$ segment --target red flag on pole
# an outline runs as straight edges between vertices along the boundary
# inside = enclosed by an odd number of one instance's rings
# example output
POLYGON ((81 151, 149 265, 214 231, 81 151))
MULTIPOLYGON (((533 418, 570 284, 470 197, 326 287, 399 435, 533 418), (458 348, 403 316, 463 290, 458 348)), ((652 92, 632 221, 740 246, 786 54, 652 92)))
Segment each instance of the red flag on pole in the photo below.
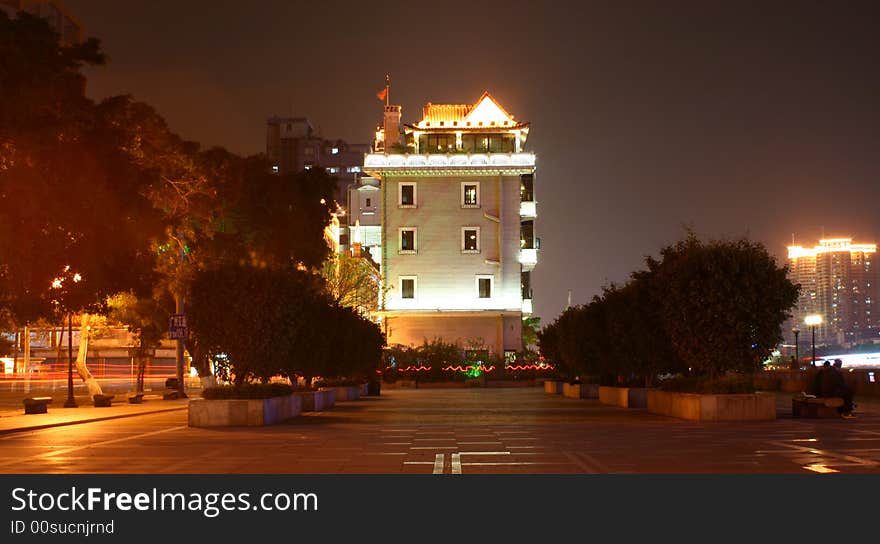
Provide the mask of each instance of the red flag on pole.
POLYGON ((386 99, 388 91, 388 87, 383 88, 380 92, 378 92, 376 96, 377 96, 378 100, 383 101, 386 99))

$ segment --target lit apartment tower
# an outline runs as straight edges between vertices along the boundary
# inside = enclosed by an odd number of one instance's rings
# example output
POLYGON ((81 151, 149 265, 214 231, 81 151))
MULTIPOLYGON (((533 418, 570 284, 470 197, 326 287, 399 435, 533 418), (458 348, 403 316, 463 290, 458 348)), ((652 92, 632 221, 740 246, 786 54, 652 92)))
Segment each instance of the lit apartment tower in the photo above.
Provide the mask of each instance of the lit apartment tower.
POLYGON ((415 345, 438 338, 471 347, 478 347, 506 357, 522 349, 521 330, 523 315, 531 312, 530 274, 537 261, 538 245, 534 230, 536 211, 534 193, 535 155, 524 150, 530 125, 515 120, 487 91, 473 104, 426 104, 421 121, 403 127, 406 146, 399 145, 401 106, 385 105, 385 125, 378 130, 375 152, 365 156, 364 172, 381 180, 381 269, 387 291, 382 304, 383 325, 388 343, 415 345))
POLYGON ((850 238, 822 239, 814 248, 788 246, 788 253, 791 280, 801 285, 801 293, 788 328, 797 327, 810 333, 803 321, 806 315, 817 314, 822 315, 823 323, 816 330, 817 343, 849 345, 865 341, 880 340, 880 335, 874 302, 880 277, 875 257, 877 249, 876 244, 854 244, 850 238))

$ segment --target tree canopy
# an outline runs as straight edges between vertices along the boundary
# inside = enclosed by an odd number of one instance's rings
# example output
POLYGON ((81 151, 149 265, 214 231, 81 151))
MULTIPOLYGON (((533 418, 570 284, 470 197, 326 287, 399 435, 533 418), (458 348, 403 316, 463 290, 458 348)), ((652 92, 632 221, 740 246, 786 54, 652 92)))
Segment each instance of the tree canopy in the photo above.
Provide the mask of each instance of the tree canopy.
POLYGON ((729 372, 750 372, 758 369, 781 339, 781 326, 797 299, 798 288, 787 277, 787 268, 779 266, 762 245, 745 239, 702 242, 692 235, 661 250, 660 259, 646 258, 646 269, 633 273, 627 284, 608 286, 588 304, 569 309, 539 333, 539 348, 545 357, 576 373, 595 376, 603 383, 640 382, 650 385, 658 374, 681 374, 710 377, 729 372))

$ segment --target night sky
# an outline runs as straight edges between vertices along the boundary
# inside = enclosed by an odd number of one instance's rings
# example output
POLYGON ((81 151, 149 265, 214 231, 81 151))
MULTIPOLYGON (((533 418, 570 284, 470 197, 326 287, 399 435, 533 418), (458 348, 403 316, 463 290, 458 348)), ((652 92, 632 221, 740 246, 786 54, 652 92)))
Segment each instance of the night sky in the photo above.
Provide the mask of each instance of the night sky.
POLYGON ((391 73, 393 102, 403 105, 404 122, 419 120, 424 102, 472 103, 487 89, 519 120, 532 122, 529 145, 539 158, 536 191, 539 214, 536 229, 543 246, 533 277, 536 313, 547 324, 564 308, 569 288, 573 303, 585 302, 607 282, 624 280, 649 255, 682 236, 688 226, 704 237, 749 235, 781 257, 793 234, 800 243, 813 243, 822 235, 851 235, 866 242, 880 239, 880 43, 876 5, 827 2, 590 2, 583 5, 537 2, 302 2, 263 0, 254 2, 67 0, 66 6, 85 25, 87 35, 100 38, 110 59, 108 66, 89 71, 89 94, 96 99, 125 92, 154 105, 181 136, 248 155, 265 150, 265 120, 273 114, 307 116, 325 137, 367 143, 381 118, 381 104, 375 96, 391 73))

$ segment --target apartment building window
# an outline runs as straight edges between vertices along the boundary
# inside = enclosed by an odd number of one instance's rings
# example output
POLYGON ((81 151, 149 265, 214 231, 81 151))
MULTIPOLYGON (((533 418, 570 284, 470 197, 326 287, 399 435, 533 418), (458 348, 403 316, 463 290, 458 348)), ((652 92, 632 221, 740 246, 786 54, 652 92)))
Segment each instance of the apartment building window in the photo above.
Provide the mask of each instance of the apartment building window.
POLYGON ((415 299, 415 296, 417 284, 417 276, 400 276, 400 290, 402 299, 415 299))
POLYGON ((329 174, 334 174, 339 172, 339 167, 329 167, 326 169, 329 174))
POLYGON ((403 227, 399 229, 399 253, 404 254, 413 254, 417 252, 417 229, 414 227, 403 227))
POLYGON ((530 202, 534 201, 534 187, 533 189, 534 178, 533 174, 525 174, 521 176, 521 202, 530 202))
POLYGON ((417 192, 416 183, 409 182, 411 183, 399 183, 399 207, 404 208, 413 208, 417 207, 417 192))
POLYGON ((480 187, 479 182, 461 182, 461 208, 480 208, 480 187))
POLYGON ((477 297, 481 299, 487 299, 492 297, 493 290, 494 276, 490 275, 478 275, 476 278, 476 285, 477 297))
POLYGON ((480 227, 462 227, 461 231, 462 233, 461 249, 463 253, 480 253, 480 227))
POLYGON ((351 167, 347 167, 346 171, 349 173, 357 173, 361 172, 361 167, 357 166, 353 166, 351 167))
POLYGON ((369 207, 373 207, 371 205, 371 198, 366 198, 365 202, 365 206, 369 208, 369 207))

